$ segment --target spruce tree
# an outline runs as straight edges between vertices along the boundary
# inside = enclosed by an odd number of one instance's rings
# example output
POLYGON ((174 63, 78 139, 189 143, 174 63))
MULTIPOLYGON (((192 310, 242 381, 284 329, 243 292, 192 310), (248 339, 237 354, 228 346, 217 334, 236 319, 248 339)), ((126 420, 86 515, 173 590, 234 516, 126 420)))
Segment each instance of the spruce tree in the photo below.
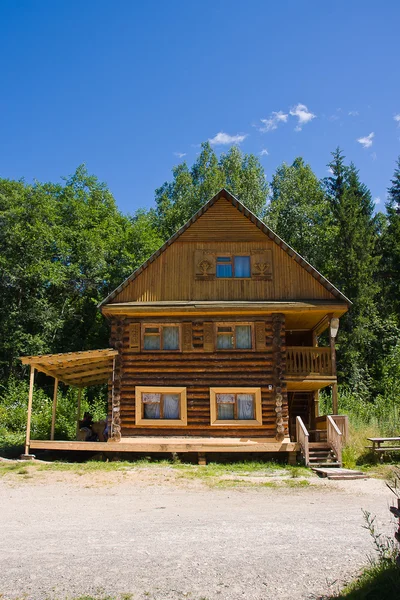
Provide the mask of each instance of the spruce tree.
POLYGON ((329 278, 354 304, 341 322, 341 333, 339 339, 338 364, 345 378, 356 391, 365 392, 370 388, 370 371, 374 361, 372 350, 376 341, 376 297, 379 289, 375 279, 379 260, 377 256, 378 222, 374 214, 374 206, 369 189, 360 181, 358 172, 353 164, 346 167, 341 149, 337 149, 333 154, 333 159, 329 165, 332 173, 325 181, 325 188, 330 202, 332 214, 334 258, 331 264, 329 278))
POLYGON ((384 301, 387 310, 393 313, 398 324, 400 327, 400 156, 399 156, 391 184, 392 184, 388 189, 388 201, 386 205, 387 217, 387 227, 383 235, 382 244, 383 255, 382 258, 381 280, 384 293, 384 301))

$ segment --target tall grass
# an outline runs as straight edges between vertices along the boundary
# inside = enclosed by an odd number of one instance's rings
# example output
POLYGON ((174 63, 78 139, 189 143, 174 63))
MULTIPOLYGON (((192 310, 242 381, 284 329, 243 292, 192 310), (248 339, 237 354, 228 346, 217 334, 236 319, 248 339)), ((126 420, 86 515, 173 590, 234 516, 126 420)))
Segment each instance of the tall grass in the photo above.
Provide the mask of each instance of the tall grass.
MULTIPOLYGON (((379 395, 375 400, 371 401, 352 392, 346 387, 339 388, 338 403, 339 413, 349 415, 349 439, 343 451, 343 464, 348 468, 353 468, 358 465, 374 461, 375 458, 367 448, 371 443, 367 438, 376 437, 395 437, 400 436, 400 399, 393 394, 379 395)), ((332 403, 331 398, 327 393, 322 393, 320 399, 320 414, 328 414, 332 412, 332 403)))

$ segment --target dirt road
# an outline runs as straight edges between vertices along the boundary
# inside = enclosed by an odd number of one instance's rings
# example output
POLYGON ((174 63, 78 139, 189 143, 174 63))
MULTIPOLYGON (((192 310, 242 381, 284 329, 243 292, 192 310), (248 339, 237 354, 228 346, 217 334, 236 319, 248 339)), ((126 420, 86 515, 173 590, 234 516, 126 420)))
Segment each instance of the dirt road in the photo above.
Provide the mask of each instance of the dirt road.
POLYGON ((202 482, 174 481, 168 474, 150 476, 111 473, 81 477, 75 474, 47 473, 45 477, 21 481, 14 477, 0 479, 0 597, 41 600, 71 598, 85 594, 104 595, 132 594, 133 599, 176 600, 212 600, 216 599, 277 600, 311 599, 335 590, 365 563, 367 553, 373 553, 369 533, 363 527, 362 508, 377 515, 377 525, 382 531, 391 529, 388 507, 392 496, 380 480, 319 483, 304 489, 256 488, 210 489, 202 482))

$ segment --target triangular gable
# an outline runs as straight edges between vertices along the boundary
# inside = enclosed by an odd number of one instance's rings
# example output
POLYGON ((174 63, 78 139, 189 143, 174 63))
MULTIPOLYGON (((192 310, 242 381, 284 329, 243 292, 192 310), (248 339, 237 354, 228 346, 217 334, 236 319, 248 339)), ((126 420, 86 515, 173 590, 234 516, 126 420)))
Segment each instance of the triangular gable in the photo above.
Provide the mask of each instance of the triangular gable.
POLYGON ((112 301, 129 283, 135 279, 168 248, 179 238, 211 208, 219 200, 223 198, 228 201, 257 228, 285 252, 320 283, 320 284, 334 296, 350 305, 351 301, 343 294, 300 255, 287 244, 264 223, 248 209, 234 196, 223 187, 218 193, 200 208, 190 220, 186 223, 162 246, 99 304, 99 308, 112 301))

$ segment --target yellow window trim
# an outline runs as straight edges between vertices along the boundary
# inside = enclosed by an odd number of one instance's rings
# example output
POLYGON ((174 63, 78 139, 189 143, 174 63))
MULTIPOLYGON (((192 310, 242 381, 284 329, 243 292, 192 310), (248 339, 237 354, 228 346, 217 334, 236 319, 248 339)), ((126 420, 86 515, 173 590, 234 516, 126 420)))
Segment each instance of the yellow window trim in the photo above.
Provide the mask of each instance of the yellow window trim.
POLYGON ((187 426, 187 402, 186 387, 168 387, 146 386, 135 386, 135 419, 136 425, 143 425, 151 427, 162 427, 183 426, 187 426), (142 393, 176 394, 180 394, 180 419, 147 419, 143 417, 143 412, 142 393))
POLYGON ((247 427, 262 426, 262 413, 261 392, 261 388, 229 387, 225 387, 223 388, 210 388, 210 400, 211 426, 222 426, 247 427), (254 394, 255 398, 255 419, 251 420, 244 420, 240 419, 234 420, 218 420, 218 412, 216 398, 216 394, 228 394, 231 393, 254 394))

